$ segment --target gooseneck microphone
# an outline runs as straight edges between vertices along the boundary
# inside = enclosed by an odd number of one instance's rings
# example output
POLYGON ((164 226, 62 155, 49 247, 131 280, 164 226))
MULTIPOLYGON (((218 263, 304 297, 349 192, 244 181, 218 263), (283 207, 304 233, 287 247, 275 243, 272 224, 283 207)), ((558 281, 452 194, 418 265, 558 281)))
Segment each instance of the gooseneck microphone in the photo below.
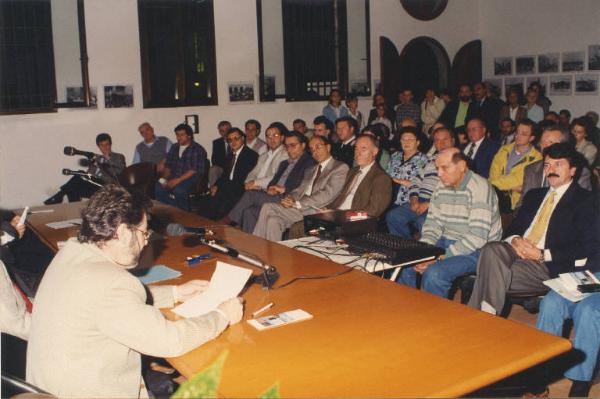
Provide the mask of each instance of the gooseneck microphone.
POLYGON ((81 170, 73 170, 65 168, 65 169, 62 170, 62 174, 68 176, 70 175, 79 176, 91 178, 92 176, 91 174, 81 170))
POLYGON ((196 228, 194 227, 186 227, 181 224, 177 223, 169 223, 166 228, 166 232, 168 236, 181 236, 186 234, 204 236, 206 233, 206 229, 201 227, 196 228))
POLYGON ((75 155, 83 156, 89 159, 93 159, 97 155, 91 152, 78 150, 76 148, 69 146, 65 146, 64 149, 64 154, 70 156, 77 156, 75 155))

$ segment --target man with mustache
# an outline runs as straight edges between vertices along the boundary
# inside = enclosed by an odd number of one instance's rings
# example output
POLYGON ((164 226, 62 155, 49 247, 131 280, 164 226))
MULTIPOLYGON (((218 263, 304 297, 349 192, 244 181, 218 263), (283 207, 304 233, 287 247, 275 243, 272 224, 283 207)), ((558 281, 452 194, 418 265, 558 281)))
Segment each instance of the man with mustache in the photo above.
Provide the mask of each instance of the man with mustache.
POLYGON ((471 119, 479 115, 477 111, 476 106, 472 103, 471 98, 472 94, 470 86, 467 83, 460 86, 458 94, 458 99, 450 102, 442 113, 438 121, 448 127, 453 128, 457 128, 465 125, 471 119))
POLYGON ((582 266, 589 255, 589 238, 588 228, 590 216, 594 214, 589 199, 591 193, 580 187, 574 179, 577 171, 577 155, 574 147, 566 143, 555 143, 544 150, 544 174, 550 186, 530 190, 525 196, 519 211, 506 231, 504 241, 492 242, 487 244, 482 248, 477 267, 477 276, 469 306, 497 315, 503 310, 507 293, 526 294, 548 290, 543 281, 556 277, 561 273, 573 272, 577 266, 582 266))

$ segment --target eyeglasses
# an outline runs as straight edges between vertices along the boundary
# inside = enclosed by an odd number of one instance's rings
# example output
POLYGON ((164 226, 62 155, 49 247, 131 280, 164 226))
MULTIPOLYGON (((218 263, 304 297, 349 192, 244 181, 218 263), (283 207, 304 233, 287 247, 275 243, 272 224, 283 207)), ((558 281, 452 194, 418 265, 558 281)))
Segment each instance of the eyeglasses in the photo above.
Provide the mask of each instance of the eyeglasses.
POLYGON ((240 136, 232 136, 234 137, 229 137, 227 138, 227 142, 230 143, 234 141, 238 141, 242 140, 242 137, 240 136))
POLYGON ((147 230, 142 230, 135 226, 132 226, 132 229, 136 230, 142 233, 145 241, 148 241, 151 235, 151 234, 152 233, 147 230))

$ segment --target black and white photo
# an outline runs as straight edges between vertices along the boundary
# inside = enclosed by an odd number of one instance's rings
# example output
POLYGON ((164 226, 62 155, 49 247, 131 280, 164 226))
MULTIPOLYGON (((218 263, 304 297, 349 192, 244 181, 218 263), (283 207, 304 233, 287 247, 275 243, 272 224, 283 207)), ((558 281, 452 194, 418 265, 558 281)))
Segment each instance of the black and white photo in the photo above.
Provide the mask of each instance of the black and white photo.
POLYGON ((275 92, 276 88, 275 83, 275 76, 271 75, 265 75, 263 79, 263 91, 261 101, 275 101, 275 92))
POLYGON ((370 95, 370 89, 367 81, 359 80, 357 81, 351 81, 350 84, 350 93, 351 93, 357 96, 366 96, 370 95))
POLYGON ((559 72, 559 67, 560 53, 548 53, 546 54, 542 54, 538 56, 538 73, 554 73, 559 72))
POLYGON ((242 103, 250 103, 254 102, 254 82, 229 82, 228 85, 229 98, 229 102, 233 104, 242 103))
POLYGON ((572 95, 572 75, 557 75, 555 76, 550 76, 549 81, 549 95, 572 95))
MULTIPOLYGON (((84 100, 83 86, 66 86, 66 102, 69 104, 83 104, 84 100)), ((90 87, 90 101, 89 108, 97 108, 97 87, 90 87)))
POLYGON ((585 55, 583 51, 576 52, 562 52, 562 72, 576 72, 584 70, 584 63, 585 55))
POLYGON ((521 56, 516 58, 515 62, 516 68, 516 74, 531 74, 535 73, 535 56, 521 56))
POLYGON ((512 74, 512 57, 495 57, 494 60, 494 75, 498 76, 499 75, 508 75, 512 74))
POLYGON ((529 88, 532 83, 536 82, 540 84, 544 93, 548 93, 548 86, 547 88, 548 82, 548 78, 545 76, 529 76, 531 77, 526 77, 525 86, 525 87, 529 88))
POLYGON ((520 77, 522 78, 506 78, 504 79, 504 83, 505 93, 509 93, 511 89, 516 89, 519 93, 524 93, 524 78, 520 77))
POLYGON ((590 45, 588 48, 588 70, 600 70, 600 45, 590 45))
POLYGON ((575 75, 575 95, 598 95, 598 74, 581 74, 579 75, 575 75))
POLYGON ((105 108, 114 108, 133 107, 134 104, 133 99, 133 85, 114 85, 112 86, 104 86, 104 90, 105 108))

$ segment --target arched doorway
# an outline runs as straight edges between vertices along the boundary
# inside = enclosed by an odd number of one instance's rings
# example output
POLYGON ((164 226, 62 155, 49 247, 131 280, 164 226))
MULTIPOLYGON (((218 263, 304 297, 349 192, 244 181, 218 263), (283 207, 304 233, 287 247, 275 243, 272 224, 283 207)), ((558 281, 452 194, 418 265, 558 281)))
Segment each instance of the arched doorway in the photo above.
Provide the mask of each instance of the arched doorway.
POLYGON ((455 94, 460 84, 467 84, 472 85, 482 80, 482 53, 481 40, 474 40, 467 43, 458 51, 454 57, 452 65, 450 88, 455 94))
POLYGON ((412 88, 417 101, 422 101, 426 88, 430 87, 436 90, 447 88, 450 69, 450 63, 449 58, 443 46, 433 38, 423 36, 413 39, 407 43, 399 55, 395 46, 390 40, 384 37, 380 37, 382 86, 387 99, 395 103, 397 99, 397 93, 404 88, 412 88))

